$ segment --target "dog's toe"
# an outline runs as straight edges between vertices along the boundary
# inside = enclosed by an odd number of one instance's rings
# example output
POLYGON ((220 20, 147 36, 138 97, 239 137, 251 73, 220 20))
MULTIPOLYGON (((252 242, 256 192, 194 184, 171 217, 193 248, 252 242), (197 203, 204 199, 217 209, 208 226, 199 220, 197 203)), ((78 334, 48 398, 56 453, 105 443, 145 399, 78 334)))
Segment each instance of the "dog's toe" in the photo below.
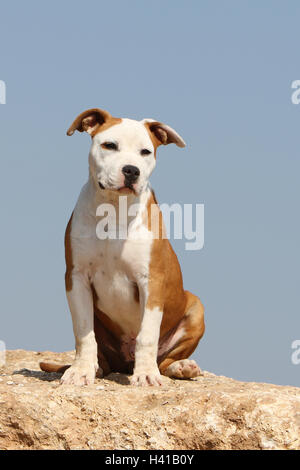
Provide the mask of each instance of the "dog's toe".
POLYGON ((61 385, 72 385, 79 386, 90 385, 94 383, 96 372, 95 366, 88 364, 74 364, 64 373, 60 381, 61 385))
POLYGON ((202 375, 202 372, 194 360, 186 359, 182 360, 180 360, 176 361, 169 366, 163 374, 169 377, 170 377, 182 379, 189 378, 193 378, 202 375))
POLYGON ((135 374, 131 377, 130 381, 131 385, 140 386, 160 386, 162 385, 162 381, 161 376, 159 372, 151 373, 152 372, 148 373, 135 374))

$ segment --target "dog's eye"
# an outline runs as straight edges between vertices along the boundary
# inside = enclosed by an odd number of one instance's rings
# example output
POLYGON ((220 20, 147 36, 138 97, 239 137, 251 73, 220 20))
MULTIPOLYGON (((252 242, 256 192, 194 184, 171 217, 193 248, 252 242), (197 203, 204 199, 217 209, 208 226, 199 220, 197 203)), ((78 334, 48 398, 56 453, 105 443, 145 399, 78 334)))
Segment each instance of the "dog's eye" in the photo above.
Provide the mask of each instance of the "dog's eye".
POLYGON ((147 155, 151 154, 151 151, 147 149, 142 149, 140 153, 142 154, 140 155, 147 155))
POLYGON ((117 144, 113 142, 105 142, 101 144, 101 147, 105 149, 112 150, 117 150, 118 148, 117 144))

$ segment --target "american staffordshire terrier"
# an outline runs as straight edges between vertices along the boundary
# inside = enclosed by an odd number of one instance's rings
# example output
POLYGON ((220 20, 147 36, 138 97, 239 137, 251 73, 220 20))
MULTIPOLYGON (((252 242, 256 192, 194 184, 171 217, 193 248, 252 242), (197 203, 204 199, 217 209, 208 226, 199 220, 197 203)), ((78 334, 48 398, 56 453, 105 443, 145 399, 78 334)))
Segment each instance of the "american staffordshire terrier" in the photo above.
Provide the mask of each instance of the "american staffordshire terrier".
POLYGON ((158 204, 149 183, 149 178, 155 166, 157 147, 173 143, 180 147, 186 146, 183 140, 170 126, 149 118, 141 121, 112 117, 106 110, 91 109, 79 114, 67 132, 70 137, 75 131, 90 133, 92 140, 89 156, 89 179, 82 189, 77 203, 67 227, 65 237, 65 250, 66 266, 65 283, 68 302, 72 317, 76 346, 75 362, 69 367, 45 363, 40 364, 42 370, 50 372, 63 372, 61 384, 87 385, 93 383, 96 375, 102 376, 114 371, 131 374, 131 385, 162 385, 161 375, 180 379, 197 377, 201 372, 195 361, 188 359, 195 349, 204 332, 204 310, 199 298, 184 289, 181 271, 178 260, 167 237, 158 204), (114 229, 126 229, 126 237, 111 237, 102 208, 112 208, 115 219, 114 229), (126 200, 128 212, 125 219, 120 212, 120 200, 126 200), (107 237, 97 235, 101 228, 107 231, 107 237), (119 223, 121 214, 123 222, 119 223))

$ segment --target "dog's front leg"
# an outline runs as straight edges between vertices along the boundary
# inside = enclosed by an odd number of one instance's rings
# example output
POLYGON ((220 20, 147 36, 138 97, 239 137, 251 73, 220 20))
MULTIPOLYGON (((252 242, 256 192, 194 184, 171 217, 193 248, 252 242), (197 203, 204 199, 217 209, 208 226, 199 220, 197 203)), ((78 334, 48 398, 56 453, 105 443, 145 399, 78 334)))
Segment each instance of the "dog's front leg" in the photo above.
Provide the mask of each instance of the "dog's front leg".
POLYGON ((142 320, 139 333, 136 339, 135 358, 135 362, 133 375, 131 379, 131 384, 140 386, 149 385, 162 385, 161 376, 157 363, 157 359, 158 345, 160 333, 160 328, 162 319, 163 311, 159 306, 152 307, 146 292, 146 288, 142 284, 139 289, 142 299, 142 320))
POLYGON ((76 346, 76 356, 73 364, 64 374, 61 380, 61 384, 88 385, 94 383, 95 376, 98 368, 97 349, 97 345, 94 332, 94 313, 92 292, 89 283, 84 274, 80 273, 76 273, 72 275, 72 289, 67 292, 67 297, 72 317, 76 346))

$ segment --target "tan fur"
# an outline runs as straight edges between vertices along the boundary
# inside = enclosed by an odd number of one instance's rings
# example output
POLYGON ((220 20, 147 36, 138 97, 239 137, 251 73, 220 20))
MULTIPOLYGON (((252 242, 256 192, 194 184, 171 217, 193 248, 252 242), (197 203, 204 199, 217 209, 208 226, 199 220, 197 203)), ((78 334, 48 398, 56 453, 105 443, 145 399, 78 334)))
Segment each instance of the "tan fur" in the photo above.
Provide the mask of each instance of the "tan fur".
POLYGON ((181 322, 181 327, 185 329, 185 334, 181 339, 179 344, 164 360, 160 366, 161 373, 173 362, 176 360, 189 357, 195 349, 205 330, 204 321, 204 310, 203 306, 198 298, 189 292, 184 290, 182 276, 180 266, 176 255, 168 239, 164 238, 165 232, 161 211, 158 207, 154 192, 148 203, 148 217, 147 221, 149 229, 155 227, 155 218, 159 217, 159 238, 154 240, 151 255, 149 282, 149 299, 147 303, 147 308, 161 307, 164 311, 160 332, 160 338, 164 337, 168 332, 176 327, 181 322), (150 210, 152 205, 152 218, 150 210))
POLYGON ((164 376, 168 367, 174 362, 181 359, 186 359, 193 353, 197 346, 205 331, 204 314, 204 308, 199 298, 187 291, 185 291, 186 304, 181 321, 181 325, 185 332, 182 336, 177 344, 166 356, 159 364, 159 370, 164 376))
POLYGON ((154 147, 154 155, 156 159, 156 154, 158 146, 160 146, 162 143, 150 129, 150 127, 149 123, 145 123, 145 127, 149 135, 151 140, 154 147))
POLYGON ((91 135, 93 137, 98 134, 98 133, 103 132, 114 125, 119 124, 123 121, 122 120, 121 118, 110 117, 110 118, 95 130, 91 135))
POLYGON ((90 134, 93 138, 98 132, 103 131, 116 124, 120 123, 123 119, 112 117, 109 112, 101 109, 95 108, 87 110, 77 116, 67 131, 67 135, 71 136, 76 130, 79 132, 89 131, 89 128, 93 129, 90 134))
POLYGON ((39 365, 41 369, 42 370, 46 372, 64 373, 70 366, 71 365, 62 365, 50 363, 40 362, 39 365))

